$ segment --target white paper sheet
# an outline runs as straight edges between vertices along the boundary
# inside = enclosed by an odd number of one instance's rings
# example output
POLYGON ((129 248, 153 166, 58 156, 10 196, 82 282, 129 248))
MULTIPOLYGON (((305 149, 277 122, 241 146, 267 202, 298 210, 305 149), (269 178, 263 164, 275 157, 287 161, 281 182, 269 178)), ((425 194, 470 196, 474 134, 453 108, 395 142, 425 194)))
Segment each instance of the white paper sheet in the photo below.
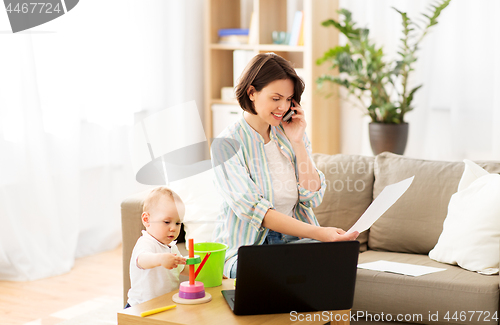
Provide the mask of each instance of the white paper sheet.
POLYGON ((358 268, 378 271, 395 273, 400 274, 412 276, 419 276, 446 270, 446 268, 440 268, 409 264, 404 263, 392 262, 383 260, 379 260, 374 262, 358 264, 358 268))
POLYGON ((404 180, 394 184, 386 186, 382 191, 357 221, 347 232, 348 234, 356 231, 361 232, 366 230, 370 228, 375 221, 377 220, 404 194, 411 184, 415 176, 413 176, 404 180))

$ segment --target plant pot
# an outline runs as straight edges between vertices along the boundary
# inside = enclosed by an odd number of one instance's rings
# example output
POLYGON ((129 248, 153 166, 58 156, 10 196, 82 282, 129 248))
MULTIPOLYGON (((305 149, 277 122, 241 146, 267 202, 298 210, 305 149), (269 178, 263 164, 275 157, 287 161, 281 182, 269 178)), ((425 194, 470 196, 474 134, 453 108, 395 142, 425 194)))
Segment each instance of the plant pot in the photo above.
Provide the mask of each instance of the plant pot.
POLYGON ((374 155, 377 155, 385 151, 386 151, 401 155, 404 153, 406 147, 408 135, 409 124, 407 123, 396 124, 374 123, 369 123, 369 134, 371 147, 374 155))

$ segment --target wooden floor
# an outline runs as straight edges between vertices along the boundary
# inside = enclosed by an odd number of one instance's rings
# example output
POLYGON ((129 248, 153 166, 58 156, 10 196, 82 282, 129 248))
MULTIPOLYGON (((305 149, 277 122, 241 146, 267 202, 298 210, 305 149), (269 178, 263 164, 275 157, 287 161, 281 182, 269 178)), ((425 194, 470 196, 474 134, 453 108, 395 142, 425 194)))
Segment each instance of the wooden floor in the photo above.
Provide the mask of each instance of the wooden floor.
POLYGON ((95 298, 105 296, 122 297, 122 246, 114 250, 87 257, 77 259, 72 270, 67 274, 40 280, 25 282, 18 282, 0 281, 0 325, 19 325, 38 320, 37 324, 46 325, 56 324, 62 320, 50 316, 51 314, 95 298))

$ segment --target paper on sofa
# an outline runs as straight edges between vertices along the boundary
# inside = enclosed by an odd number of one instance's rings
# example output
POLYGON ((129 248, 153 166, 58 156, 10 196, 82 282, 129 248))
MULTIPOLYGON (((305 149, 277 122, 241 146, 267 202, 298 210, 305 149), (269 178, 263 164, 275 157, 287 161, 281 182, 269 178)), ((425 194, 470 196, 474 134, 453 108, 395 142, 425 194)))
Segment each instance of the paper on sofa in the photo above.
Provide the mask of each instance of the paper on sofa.
POLYGON ((378 261, 360 264, 358 264, 358 268, 386 272, 395 273, 404 275, 415 276, 419 276, 442 271, 447 270, 444 268, 440 268, 418 265, 380 260, 378 261))

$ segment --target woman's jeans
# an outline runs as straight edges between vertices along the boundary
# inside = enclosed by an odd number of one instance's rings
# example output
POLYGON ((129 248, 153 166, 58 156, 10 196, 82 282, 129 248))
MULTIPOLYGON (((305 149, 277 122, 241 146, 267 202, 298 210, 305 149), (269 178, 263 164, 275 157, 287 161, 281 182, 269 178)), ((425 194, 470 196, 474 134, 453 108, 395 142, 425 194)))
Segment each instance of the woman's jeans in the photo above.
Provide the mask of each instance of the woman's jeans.
MULTIPOLYGON (((269 231, 262 245, 282 244, 297 243, 304 243, 319 242, 319 241, 312 239, 307 238, 301 239, 295 236, 281 234, 281 233, 270 230, 269 231)), ((236 278, 238 261, 236 260, 231 269, 230 274, 230 278, 236 278)))

